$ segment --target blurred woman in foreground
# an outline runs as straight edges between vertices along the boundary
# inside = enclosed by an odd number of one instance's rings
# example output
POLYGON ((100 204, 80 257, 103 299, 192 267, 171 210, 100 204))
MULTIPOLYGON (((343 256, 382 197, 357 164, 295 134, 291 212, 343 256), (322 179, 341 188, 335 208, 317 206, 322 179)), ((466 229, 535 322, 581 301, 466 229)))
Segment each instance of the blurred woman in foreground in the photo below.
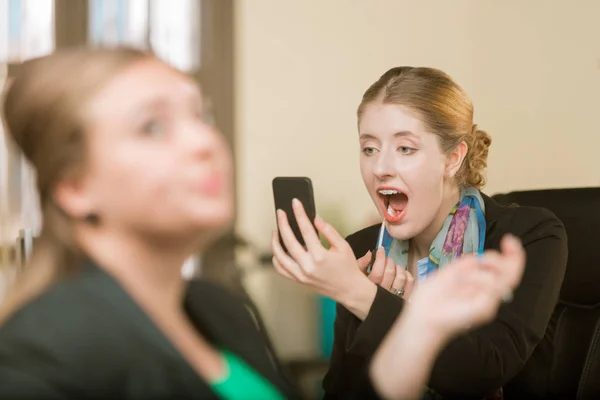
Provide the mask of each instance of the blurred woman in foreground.
MULTIPOLYGON (((129 49, 98 50, 72 49, 23 63, 3 102, 7 130, 36 170, 44 225, 30 262, 0 309, 0 398, 128 398, 275 399, 300 397, 286 380, 242 300, 204 281, 185 282, 180 275, 181 265, 192 254, 205 248, 229 226, 233 217, 232 157, 223 137, 213 126, 201 90, 191 79, 147 53, 129 49)), ((398 398, 418 397, 433 359, 446 340, 467 326, 492 318, 504 292, 515 287, 524 265, 521 244, 509 238, 502 253, 491 252, 479 260, 464 258, 432 279, 415 294, 411 307, 421 312, 407 313, 392 331, 372 367, 375 392, 398 398), (400 380, 381 371, 396 367, 398 351, 415 363, 400 380), (415 328, 437 331, 413 347, 404 338, 420 334, 415 328), (443 292, 444 307, 429 312, 427 308, 443 292)), ((344 245, 327 223, 318 220, 323 232, 340 246, 344 245)))

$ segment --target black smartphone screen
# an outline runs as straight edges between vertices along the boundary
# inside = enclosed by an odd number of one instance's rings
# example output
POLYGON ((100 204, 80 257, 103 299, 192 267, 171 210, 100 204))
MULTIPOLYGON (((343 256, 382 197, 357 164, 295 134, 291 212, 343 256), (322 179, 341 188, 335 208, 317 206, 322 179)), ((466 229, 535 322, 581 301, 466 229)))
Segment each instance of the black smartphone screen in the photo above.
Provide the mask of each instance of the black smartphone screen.
MULTIPOLYGON (((310 179, 306 177, 275 177, 272 183, 275 207, 276 210, 281 208, 286 214, 291 228, 297 240, 304 246, 305 242, 302 236, 295 217, 292 205, 292 201, 295 197, 302 203, 306 212, 314 227, 314 220, 316 216, 316 209, 314 199, 312 183, 310 179)), ((287 250, 281 238, 281 234, 278 235, 282 246, 287 252, 287 250)))

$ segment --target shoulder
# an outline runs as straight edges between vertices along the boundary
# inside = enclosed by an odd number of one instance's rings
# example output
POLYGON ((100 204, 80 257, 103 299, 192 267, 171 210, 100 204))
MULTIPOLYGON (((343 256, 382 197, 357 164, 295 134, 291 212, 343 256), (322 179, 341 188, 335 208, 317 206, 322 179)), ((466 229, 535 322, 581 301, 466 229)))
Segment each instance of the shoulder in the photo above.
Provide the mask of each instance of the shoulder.
POLYGON ((376 224, 358 231, 346 237, 347 242, 349 243, 353 251, 356 258, 362 257, 366 253, 370 250, 374 249, 377 243, 378 233, 379 235, 380 224, 376 224))
POLYGON ((545 208, 539 207, 520 206, 516 204, 510 204, 502 205, 487 196, 485 199, 486 207, 486 220, 489 215, 489 225, 487 234, 493 241, 499 241, 504 234, 510 233, 520 238, 526 246, 529 242, 534 242, 545 237, 552 237, 558 239, 566 245, 567 235, 562 221, 551 211, 545 208))
MULTIPOLYGON (((106 359, 116 351, 126 350, 123 344, 123 332, 118 329, 119 321, 109 309, 96 299, 82 290, 78 280, 67 282, 56 282, 41 294, 24 305, 5 321, 0 328, 0 364, 6 368, 18 364, 40 376, 56 376, 62 374, 68 379, 74 378, 83 373, 81 366, 96 363, 95 374, 109 378, 101 373, 99 361, 106 359)), ((118 373, 116 365, 113 372, 118 373)))
POLYGON ((14 312, 0 327, 0 337, 5 338, 17 334, 22 337, 45 341, 59 341, 69 332, 81 332, 89 329, 90 324, 96 325, 97 315, 91 310, 100 311, 93 303, 93 299, 80 289, 78 282, 74 281, 60 281, 52 284, 40 294, 27 302, 14 312), (53 333, 62 333, 54 336, 53 333), (41 331, 47 333, 42 335, 41 331))

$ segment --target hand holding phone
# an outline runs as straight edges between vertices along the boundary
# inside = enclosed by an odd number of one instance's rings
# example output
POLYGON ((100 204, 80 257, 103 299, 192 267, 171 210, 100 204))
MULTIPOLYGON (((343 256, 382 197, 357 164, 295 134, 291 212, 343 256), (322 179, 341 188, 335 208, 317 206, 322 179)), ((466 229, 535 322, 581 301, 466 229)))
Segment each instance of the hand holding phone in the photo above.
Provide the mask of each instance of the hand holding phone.
MULTIPOLYGON (((316 211, 312 183, 308 177, 275 177, 272 183, 275 207, 276 210, 280 209, 286 213, 290 226, 298 242, 304 246, 306 245, 294 213, 292 205, 293 199, 297 199, 301 202, 308 217, 313 224, 314 230, 314 222, 316 215, 316 211)), ((280 230, 278 229, 280 242, 285 251, 287 252, 281 236, 280 230)))
POLYGON ((277 212, 278 232, 273 232, 272 243, 274 267, 280 275, 300 283, 324 296, 328 297, 343 305, 360 319, 366 318, 378 288, 361 270, 350 245, 332 226, 316 215, 310 180, 306 178, 275 178, 273 185, 277 212), (331 245, 326 249, 319 237, 319 233, 331 245))

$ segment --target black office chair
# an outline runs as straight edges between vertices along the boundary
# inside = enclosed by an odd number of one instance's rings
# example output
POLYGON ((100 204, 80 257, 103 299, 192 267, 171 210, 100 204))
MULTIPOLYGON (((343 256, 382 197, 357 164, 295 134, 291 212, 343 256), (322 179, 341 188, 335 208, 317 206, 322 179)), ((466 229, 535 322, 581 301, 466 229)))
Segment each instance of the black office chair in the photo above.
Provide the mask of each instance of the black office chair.
MULTIPOLYGON (((567 267, 558 305, 553 316, 558 322, 556 330, 546 334, 554 336, 555 357, 552 365, 548 365, 550 392, 547 398, 558 399, 575 399, 579 400, 600 399, 600 188, 580 188, 513 192, 493 196, 494 199, 503 204, 515 203, 520 205, 543 207, 552 211, 564 224, 567 232, 569 253, 567 267)), ((539 374, 530 374, 527 364, 516 379, 525 379, 539 374)))

